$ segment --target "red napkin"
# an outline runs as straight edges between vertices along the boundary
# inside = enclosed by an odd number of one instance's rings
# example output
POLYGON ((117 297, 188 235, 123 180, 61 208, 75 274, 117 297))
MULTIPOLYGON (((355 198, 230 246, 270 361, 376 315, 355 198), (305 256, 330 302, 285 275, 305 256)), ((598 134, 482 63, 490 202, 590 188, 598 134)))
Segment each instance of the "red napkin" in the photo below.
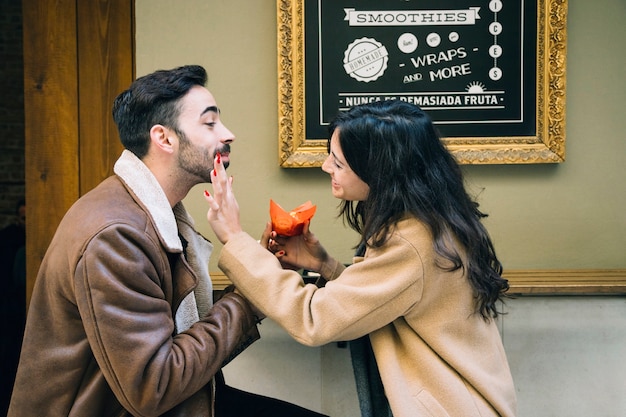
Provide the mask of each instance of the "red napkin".
POLYGON ((270 199, 270 215, 272 224, 272 228, 277 234, 285 236, 295 236, 303 233, 304 222, 312 218, 316 210, 316 206, 309 201, 295 208, 289 212, 287 212, 279 205, 270 199))

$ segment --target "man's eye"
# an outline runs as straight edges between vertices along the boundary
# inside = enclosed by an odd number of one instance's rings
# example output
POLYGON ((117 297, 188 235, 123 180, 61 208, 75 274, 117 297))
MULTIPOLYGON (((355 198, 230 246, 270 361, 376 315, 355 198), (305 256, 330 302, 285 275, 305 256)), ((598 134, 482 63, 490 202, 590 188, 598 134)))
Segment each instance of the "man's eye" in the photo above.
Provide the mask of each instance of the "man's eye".
POLYGON ((210 123, 206 123, 204 124, 210 127, 213 127, 217 124, 214 122, 208 122, 210 123))

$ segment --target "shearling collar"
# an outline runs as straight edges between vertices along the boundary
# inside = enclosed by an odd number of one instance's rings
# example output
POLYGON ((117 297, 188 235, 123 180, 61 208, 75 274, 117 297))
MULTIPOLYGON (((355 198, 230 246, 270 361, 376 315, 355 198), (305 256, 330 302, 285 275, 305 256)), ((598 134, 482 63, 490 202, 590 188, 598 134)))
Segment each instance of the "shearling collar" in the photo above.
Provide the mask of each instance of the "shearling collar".
POLYGON ((161 237, 163 244, 171 251, 182 251, 183 247, 179 234, 186 240, 188 244, 185 256, 188 262, 194 271, 198 279, 195 289, 182 300, 174 317, 177 334, 186 330, 207 314, 212 305, 212 284, 208 268, 208 262, 213 248, 212 244, 203 237, 195 230, 193 220, 180 201, 172 209, 166 196, 160 185, 152 173, 143 162, 128 150, 124 150, 114 166, 114 172, 127 185, 146 208, 154 223, 156 231, 161 237))
POLYGON ((114 166, 114 171, 121 179, 133 192, 145 207, 154 221, 157 232, 161 237, 165 246, 170 250, 175 251, 182 251, 182 243, 179 237, 177 223, 174 213, 164 192, 157 180, 145 164, 130 151, 124 150, 114 166))

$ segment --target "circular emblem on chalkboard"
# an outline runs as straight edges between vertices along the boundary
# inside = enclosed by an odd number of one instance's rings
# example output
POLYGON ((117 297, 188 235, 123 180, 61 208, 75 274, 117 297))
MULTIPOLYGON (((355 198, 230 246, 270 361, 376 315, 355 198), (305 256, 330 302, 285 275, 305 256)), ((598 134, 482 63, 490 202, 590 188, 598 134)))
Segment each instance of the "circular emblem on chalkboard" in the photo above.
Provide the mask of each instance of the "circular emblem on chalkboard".
POLYGON ((344 61, 343 59, 344 68, 347 74, 359 81, 366 82, 374 81, 384 74, 387 67, 388 55, 386 48, 379 42, 374 39, 365 37, 356 40, 349 44, 344 54, 344 61))

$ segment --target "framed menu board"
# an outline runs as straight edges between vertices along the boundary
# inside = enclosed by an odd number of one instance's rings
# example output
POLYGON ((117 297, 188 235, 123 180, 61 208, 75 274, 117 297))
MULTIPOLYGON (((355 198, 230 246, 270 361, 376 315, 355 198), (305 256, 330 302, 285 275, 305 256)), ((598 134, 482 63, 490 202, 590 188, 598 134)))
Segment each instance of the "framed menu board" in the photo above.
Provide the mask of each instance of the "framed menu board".
POLYGON ((282 167, 319 167, 326 156, 327 125, 337 113, 363 103, 392 99, 404 100, 418 105, 431 116, 444 142, 461 164, 559 163, 563 161, 565 153, 565 77, 567 0, 473 0, 278 0, 279 161, 282 167))

